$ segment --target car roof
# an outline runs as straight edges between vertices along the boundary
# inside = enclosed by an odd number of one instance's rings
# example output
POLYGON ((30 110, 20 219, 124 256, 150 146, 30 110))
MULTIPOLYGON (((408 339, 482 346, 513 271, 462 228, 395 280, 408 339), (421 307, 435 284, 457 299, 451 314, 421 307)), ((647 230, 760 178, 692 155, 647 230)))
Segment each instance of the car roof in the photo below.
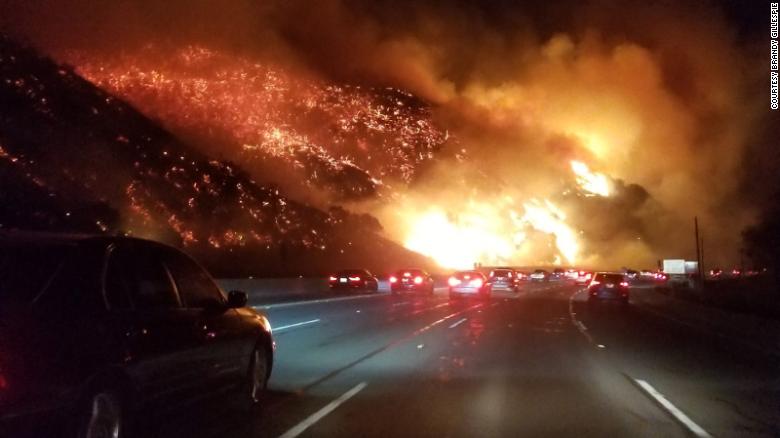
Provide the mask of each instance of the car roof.
POLYGON ((50 232, 6 230, 0 230, 0 245, 13 245, 17 244, 26 245, 76 245, 87 244, 108 245, 112 243, 125 242, 138 242, 149 245, 154 245, 167 247, 170 246, 160 242, 134 237, 119 235, 119 236, 96 234, 64 233, 50 232))

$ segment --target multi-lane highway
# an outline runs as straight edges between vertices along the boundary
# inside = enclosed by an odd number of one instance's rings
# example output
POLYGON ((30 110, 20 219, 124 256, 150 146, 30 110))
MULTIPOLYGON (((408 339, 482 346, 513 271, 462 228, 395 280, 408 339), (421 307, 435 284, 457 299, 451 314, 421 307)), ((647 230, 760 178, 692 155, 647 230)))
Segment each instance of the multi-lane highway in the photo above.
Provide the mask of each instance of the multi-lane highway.
MULTIPOLYGON (((269 306, 266 311, 274 327, 277 346, 275 367, 262 414, 249 417, 232 407, 230 400, 211 401, 167 422, 159 436, 237 437, 356 436, 506 437, 527 436, 780 436, 780 368, 777 356, 658 315, 633 302, 626 308, 610 305, 588 306, 578 288, 562 282, 527 284, 519 295, 495 295, 491 301, 463 300, 451 303, 440 289, 434 297, 380 295, 269 306)), ((634 296, 650 291, 634 289, 634 296)))

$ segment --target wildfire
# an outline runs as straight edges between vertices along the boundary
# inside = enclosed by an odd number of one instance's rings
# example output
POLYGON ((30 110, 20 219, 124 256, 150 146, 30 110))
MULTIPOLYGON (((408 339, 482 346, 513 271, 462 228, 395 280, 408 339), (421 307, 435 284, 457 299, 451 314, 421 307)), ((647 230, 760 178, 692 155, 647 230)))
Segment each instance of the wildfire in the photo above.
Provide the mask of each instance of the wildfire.
POLYGON ((152 45, 136 53, 121 55, 103 62, 85 61, 77 54, 71 55, 81 74, 95 83, 128 100, 147 114, 162 120, 167 127, 208 144, 224 146, 220 153, 235 154, 234 160, 247 167, 269 165, 269 160, 281 162, 294 172, 290 179, 312 187, 326 187, 358 197, 367 193, 366 185, 378 186, 386 178, 409 182, 422 162, 433 158, 433 154, 449 135, 433 124, 428 108, 411 95, 399 90, 334 85, 269 65, 198 46, 190 46, 171 52, 152 45), (350 181, 364 175, 362 183, 350 181))
POLYGON ((519 213, 510 198, 499 198, 486 202, 468 201, 449 211, 440 207, 431 207, 419 213, 414 207, 403 208, 401 215, 407 222, 407 231, 403 244, 408 248, 431 257, 442 267, 454 269, 472 268, 477 263, 488 265, 513 264, 540 264, 551 263, 539 254, 534 254, 532 234, 551 236, 554 240, 555 263, 560 263, 564 260, 569 264, 576 264, 580 248, 576 233, 566 222, 566 214, 551 201, 533 199, 523 204, 519 213))
POLYGON ((610 195, 611 191, 611 184, 609 178, 602 173, 592 172, 586 164, 577 160, 571 161, 571 169, 575 174, 578 185, 590 196, 601 196, 605 197, 610 195))

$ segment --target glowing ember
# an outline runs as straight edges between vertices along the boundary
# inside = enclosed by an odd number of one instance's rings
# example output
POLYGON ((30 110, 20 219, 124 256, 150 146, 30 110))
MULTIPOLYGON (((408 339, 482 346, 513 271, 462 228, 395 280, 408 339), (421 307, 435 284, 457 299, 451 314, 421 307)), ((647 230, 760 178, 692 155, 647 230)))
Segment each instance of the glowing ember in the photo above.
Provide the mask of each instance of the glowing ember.
POLYGON ((573 172, 575 173, 578 185, 588 194, 602 196, 609 196, 611 192, 611 185, 607 176, 601 173, 592 172, 585 163, 578 161, 571 161, 571 167, 573 172))
POLYGON ((353 86, 339 86, 296 75, 288 71, 198 46, 189 46, 172 52, 149 45, 138 53, 123 55, 101 63, 81 61, 76 53, 71 56, 81 74, 102 87, 127 99, 144 112, 164 121, 167 127, 212 147, 219 146, 222 153, 235 154, 231 158, 251 170, 258 167, 258 174, 265 176, 268 167, 289 169, 285 179, 310 187, 326 188, 346 197, 359 197, 372 194, 385 179, 410 182, 421 163, 430 159, 449 135, 431 122, 428 107, 408 93, 393 88, 375 89, 353 86))

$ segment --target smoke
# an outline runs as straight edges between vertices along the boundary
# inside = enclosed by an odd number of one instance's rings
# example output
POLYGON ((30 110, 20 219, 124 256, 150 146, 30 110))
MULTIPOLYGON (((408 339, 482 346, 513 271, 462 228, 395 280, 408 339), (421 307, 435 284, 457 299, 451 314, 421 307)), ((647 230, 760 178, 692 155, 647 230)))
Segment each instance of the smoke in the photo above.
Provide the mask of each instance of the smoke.
MULTIPOLYGON (((200 45, 240 58, 283 68, 292 75, 318 81, 407 90, 431 104, 431 120, 452 135, 431 164, 398 185, 389 197, 350 204, 350 208, 376 213, 390 236, 400 241, 408 240, 421 216, 442 214, 454 229, 482 230, 476 238, 490 243, 497 235, 501 242, 474 250, 500 253, 492 262, 538 263, 562 258, 561 242, 527 216, 533 203, 554 205, 548 211, 578 239, 575 262, 596 265, 652 265, 661 257, 693 257, 692 217, 699 216, 710 263, 726 264, 736 258, 741 229, 753 220, 754 210, 740 192, 746 177, 744 154, 765 121, 761 60, 715 1, 679 6, 675 1, 649 5, 644 2, 564 2, 542 7, 520 6, 511 1, 483 2, 343 1, 168 1, 105 2, 94 0, 69 0, 52 5, 44 1, 2 2, 2 26, 64 59, 77 50, 98 63, 110 61, 118 53, 136 53, 151 42, 170 47, 200 45), (575 159, 608 176, 613 188, 609 197, 589 196, 578 186, 569 162, 575 159), (490 223, 477 221, 476 217, 491 217, 490 223)), ((142 108, 158 115, 165 121, 163 109, 142 108)))

